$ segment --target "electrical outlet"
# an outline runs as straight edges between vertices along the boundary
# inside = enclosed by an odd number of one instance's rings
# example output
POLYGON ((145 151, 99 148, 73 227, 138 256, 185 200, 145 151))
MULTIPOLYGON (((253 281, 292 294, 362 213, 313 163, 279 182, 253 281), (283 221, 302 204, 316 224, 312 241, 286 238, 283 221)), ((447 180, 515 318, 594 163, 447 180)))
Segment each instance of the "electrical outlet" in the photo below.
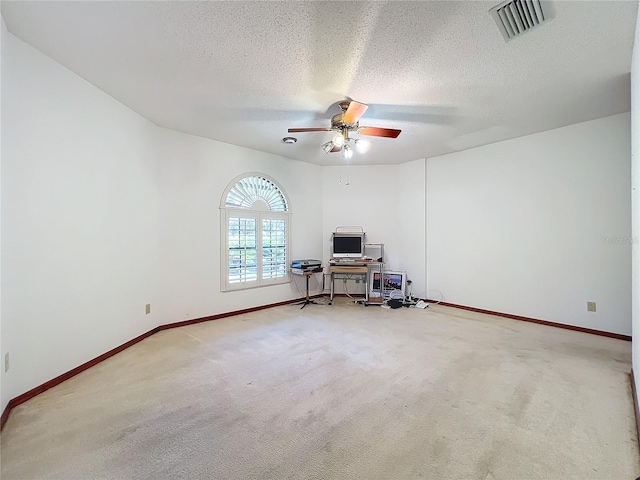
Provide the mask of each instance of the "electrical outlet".
POLYGON ((145 314, 150 314, 151 310, 151 306, 150 304, 146 304, 145 307, 145 314))
POLYGON ((8 351, 5 355, 5 366, 4 370, 6 373, 9 369, 9 354, 8 351))
POLYGON ((587 311, 592 312, 596 312, 596 302, 587 302, 587 311))

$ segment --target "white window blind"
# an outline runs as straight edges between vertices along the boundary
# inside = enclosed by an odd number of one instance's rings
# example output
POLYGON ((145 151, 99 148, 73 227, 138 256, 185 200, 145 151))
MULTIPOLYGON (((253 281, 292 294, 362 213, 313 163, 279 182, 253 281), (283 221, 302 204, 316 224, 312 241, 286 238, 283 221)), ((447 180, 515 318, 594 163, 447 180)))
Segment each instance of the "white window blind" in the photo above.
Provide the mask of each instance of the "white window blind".
POLYGON ((229 271, 228 278, 230 283, 257 281, 258 277, 257 272, 258 262, 257 239, 256 220, 253 218, 248 218, 230 217, 228 223, 229 234, 228 249, 228 265, 229 271))
POLYGON ((275 219, 263 218, 262 225, 262 270, 264 279, 271 279, 281 277, 287 276, 287 228, 286 221, 281 219, 275 219))
POLYGON ((288 203, 285 194, 273 180, 260 175, 249 175, 236 180, 228 188, 221 207, 223 211, 223 252, 221 287, 223 291, 250 288, 289 281, 288 265, 289 261, 290 240, 288 203))

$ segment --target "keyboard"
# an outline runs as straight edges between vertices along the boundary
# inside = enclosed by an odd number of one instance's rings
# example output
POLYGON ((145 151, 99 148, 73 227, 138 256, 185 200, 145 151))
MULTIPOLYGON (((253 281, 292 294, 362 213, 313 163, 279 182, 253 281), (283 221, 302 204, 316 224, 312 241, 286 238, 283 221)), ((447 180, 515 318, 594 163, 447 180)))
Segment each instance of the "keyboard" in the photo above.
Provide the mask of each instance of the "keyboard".
POLYGON ((338 259, 331 259, 329 263, 331 264, 329 265, 346 266, 359 266, 364 265, 367 263, 361 258, 342 258, 338 259))

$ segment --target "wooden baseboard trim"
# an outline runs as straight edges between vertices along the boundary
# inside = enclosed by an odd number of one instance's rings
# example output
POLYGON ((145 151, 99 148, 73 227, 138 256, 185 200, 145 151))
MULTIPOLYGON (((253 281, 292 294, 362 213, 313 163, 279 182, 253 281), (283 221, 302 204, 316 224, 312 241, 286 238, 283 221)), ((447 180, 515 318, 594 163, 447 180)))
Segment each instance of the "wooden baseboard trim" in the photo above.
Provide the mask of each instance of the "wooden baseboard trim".
MULTIPOLYGON (((229 317, 242 314, 294 303, 305 300, 303 298, 291 300, 235 311, 189 320, 161 325, 129 341, 101 355, 30 390, 10 400, 7 405, 0 418, 0 431, 3 428, 7 420, 12 409, 51 388, 88 369, 156 333, 163 330, 229 317)), ((309 298, 316 298, 322 295, 315 295, 309 298)))
POLYGON ((638 402, 638 395, 636 387, 635 378, 634 373, 632 368, 629 374, 633 400, 635 417, 636 421, 636 428, 639 445, 640 447, 640 406, 638 402))
MULTIPOLYGON (((159 331, 174 328, 210 321, 233 316, 249 313, 262 310, 280 306, 288 305, 305 300, 303 297, 298 299, 285 301, 266 305, 249 308, 215 315, 166 324, 157 327, 159 331)), ((321 295, 314 295, 309 298, 316 298, 321 295)))
POLYGON ((0 430, 3 428, 8 418, 11 409, 80 373, 107 359, 157 332, 157 327, 132 339, 119 346, 114 348, 95 358, 38 386, 10 400, 0 418, 0 430))
POLYGON ((439 302, 435 300, 431 300, 427 299, 426 302, 435 303, 445 306, 486 314, 517 320, 565 329, 602 336, 629 341, 633 340, 631 336, 582 327, 543 320, 527 317, 477 308, 445 302, 439 302))
MULTIPOLYGON (((160 331, 219 319, 243 314, 270 308, 292 304, 305 299, 301 298, 261 306, 172 323, 158 326, 89 361, 10 400, 0 418, 0 431, 4 426, 12 409, 51 388, 88 369, 156 333, 160 331)), ((508 318, 593 334, 624 340, 632 340, 629 336, 547 321, 460 305, 443 302, 439 302, 440 305, 508 318)), ((636 409, 636 417, 638 421, 638 406, 633 375, 631 373, 632 388, 634 395, 634 405, 636 409)), ((319 298, 324 294, 316 294, 309 298, 319 298)), ((640 435, 640 423, 638 423, 638 430, 640 435)), ((336 296, 346 296, 346 294, 339 294, 336 296)), ((439 303, 432 300, 426 300, 435 303, 439 303)))

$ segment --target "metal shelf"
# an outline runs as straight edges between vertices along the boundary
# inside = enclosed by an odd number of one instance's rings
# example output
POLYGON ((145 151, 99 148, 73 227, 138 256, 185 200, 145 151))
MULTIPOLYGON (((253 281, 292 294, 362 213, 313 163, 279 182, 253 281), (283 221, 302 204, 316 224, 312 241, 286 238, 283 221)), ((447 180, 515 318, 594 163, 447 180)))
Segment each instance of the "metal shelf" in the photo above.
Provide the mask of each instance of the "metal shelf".
POLYGON ((377 273, 380 275, 380 286, 382 286, 382 282, 384 270, 384 243, 364 243, 364 251, 365 255, 374 259, 372 263, 368 265, 369 272, 367 276, 369 281, 366 286, 368 293, 368 303, 379 305, 383 304, 386 299, 384 293, 384 289, 382 288, 377 296, 371 289, 372 289, 374 275, 377 273), (373 255, 374 251, 377 255, 373 255))

